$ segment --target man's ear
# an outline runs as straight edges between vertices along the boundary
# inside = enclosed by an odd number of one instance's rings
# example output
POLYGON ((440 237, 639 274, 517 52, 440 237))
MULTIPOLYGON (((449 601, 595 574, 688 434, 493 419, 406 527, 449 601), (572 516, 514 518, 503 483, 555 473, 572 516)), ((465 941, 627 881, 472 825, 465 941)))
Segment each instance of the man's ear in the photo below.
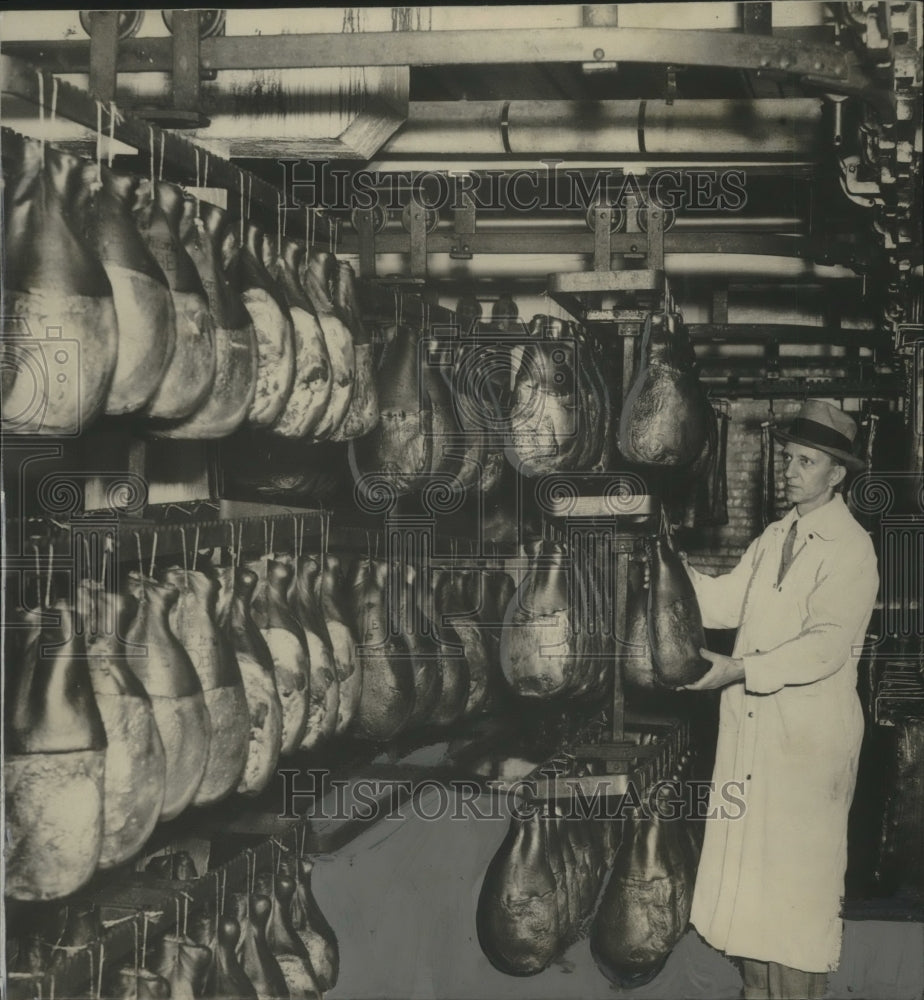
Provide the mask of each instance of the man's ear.
POLYGON ((847 473, 847 469, 845 465, 836 462, 832 470, 830 483, 833 488, 837 487, 845 478, 847 473))

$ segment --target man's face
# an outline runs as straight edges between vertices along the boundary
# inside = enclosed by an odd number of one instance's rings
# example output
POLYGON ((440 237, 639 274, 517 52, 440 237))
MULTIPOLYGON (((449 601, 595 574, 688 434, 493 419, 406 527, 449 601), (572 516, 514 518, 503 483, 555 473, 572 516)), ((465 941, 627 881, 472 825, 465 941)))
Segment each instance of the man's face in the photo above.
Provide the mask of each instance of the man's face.
POLYGON ((798 505, 803 513, 826 502, 830 497, 834 487, 843 477, 845 469, 824 451, 787 441, 783 449, 783 460, 786 500, 798 505))

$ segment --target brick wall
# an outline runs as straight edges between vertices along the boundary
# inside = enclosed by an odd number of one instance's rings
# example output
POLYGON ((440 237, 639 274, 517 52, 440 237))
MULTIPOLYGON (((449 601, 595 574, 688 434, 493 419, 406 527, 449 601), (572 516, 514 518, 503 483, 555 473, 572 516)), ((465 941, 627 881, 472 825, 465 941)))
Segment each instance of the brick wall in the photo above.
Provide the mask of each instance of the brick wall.
MULTIPOLYGON (((725 571, 734 566, 752 539, 761 532, 760 514, 761 474, 761 423, 770 418, 770 403, 764 400, 733 400, 730 407, 727 456, 728 512, 729 522, 726 526, 704 529, 682 529, 678 539, 690 554, 691 563, 699 568, 725 571)), ((794 418, 801 405, 801 401, 773 400, 773 417, 779 425, 786 425, 794 418)), ((775 445, 775 460, 777 495, 777 517, 783 516, 786 510, 779 471, 782 466, 782 446, 778 441, 775 445)))

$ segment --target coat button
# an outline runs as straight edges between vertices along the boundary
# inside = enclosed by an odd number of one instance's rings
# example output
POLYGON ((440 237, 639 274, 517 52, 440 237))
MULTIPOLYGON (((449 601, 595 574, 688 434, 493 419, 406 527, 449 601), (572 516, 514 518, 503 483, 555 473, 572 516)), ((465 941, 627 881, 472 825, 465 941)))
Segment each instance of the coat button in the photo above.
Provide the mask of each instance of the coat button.
POLYGON ((746 780, 751 780, 751 774, 747 774, 749 775, 746 775, 746 780))
POLYGON ((753 711, 749 711, 748 713, 748 717, 751 718, 755 717, 754 716, 754 712, 753 711))
POLYGON ((815 534, 809 533, 808 536, 809 539, 813 539, 815 534))

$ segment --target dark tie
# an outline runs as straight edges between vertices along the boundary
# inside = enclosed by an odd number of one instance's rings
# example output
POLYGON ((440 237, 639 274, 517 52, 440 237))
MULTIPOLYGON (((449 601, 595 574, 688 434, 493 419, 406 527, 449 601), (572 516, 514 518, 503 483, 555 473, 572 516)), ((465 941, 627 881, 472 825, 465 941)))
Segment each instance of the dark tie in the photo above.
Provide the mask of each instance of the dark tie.
POLYGON ((794 519, 784 542, 778 578, 778 587, 792 564, 797 531, 797 519, 794 519))

